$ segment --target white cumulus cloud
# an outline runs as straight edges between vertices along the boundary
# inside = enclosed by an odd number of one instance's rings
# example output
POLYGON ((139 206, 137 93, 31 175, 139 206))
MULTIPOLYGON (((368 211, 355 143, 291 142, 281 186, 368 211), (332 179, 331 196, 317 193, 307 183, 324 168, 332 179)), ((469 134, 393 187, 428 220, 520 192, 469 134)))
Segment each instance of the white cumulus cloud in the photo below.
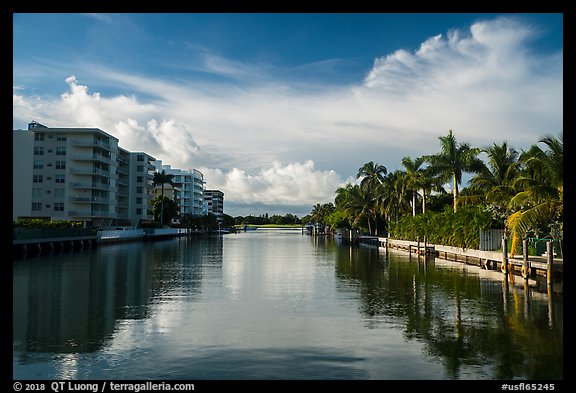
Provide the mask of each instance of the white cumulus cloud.
POLYGON ((207 178, 207 187, 226 190, 226 200, 238 203, 259 203, 273 205, 313 205, 319 202, 328 202, 333 201, 335 190, 344 183, 337 173, 329 170, 325 171, 316 169, 311 159, 303 163, 295 162, 284 164, 275 161, 268 166, 262 168, 255 174, 250 174, 241 169, 235 168, 225 171, 220 169, 206 168, 201 169, 207 178))
POLYGON ((376 58, 371 68, 355 84, 315 86, 311 89, 275 74, 276 68, 265 64, 247 63, 214 55, 206 48, 203 66, 206 72, 223 76, 226 81, 164 78, 143 75, 109 65, 82 63, 82 78, 104 81, 127 94, 93 93, 74 76, 67 78, 68 90, 55 99, 28 94, 16 77, 13 98, 13 122, 20 124, 35 120, 52 127, 98 127, 118 137, 122 146, 130 150, 145 151, 173 167, 202 169, 209 188, 223 189, 227 200, 238 204, 307 205, 333 200, 335 190, 344 178, 353 176, 363 163, 373 161, 385 165, 389 171, 401 168, 401 158, 436 153, 439 148, 438 138, 453 129, 458 140, 481 147, 506 140, 515 148, 527 148, 545 134, 557 134, 563 129, 563 52, 541 53, 532 50, 532 42, 538 39, 540 32, 516 18, 501 17, 477 22, 467 28, 433 33, 416 48, 402 48, 376 58), (231 75, 251 79, 244 86, 229 79, 231 75))

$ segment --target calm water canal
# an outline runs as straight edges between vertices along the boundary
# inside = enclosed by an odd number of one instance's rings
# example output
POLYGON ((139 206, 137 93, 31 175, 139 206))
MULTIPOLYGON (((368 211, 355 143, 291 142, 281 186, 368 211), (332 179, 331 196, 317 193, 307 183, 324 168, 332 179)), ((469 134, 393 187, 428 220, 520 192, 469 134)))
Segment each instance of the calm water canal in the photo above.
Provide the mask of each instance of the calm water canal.
POLYGON ((501 274, 436 258, 420 259, 398 251, 380 252, 373 247, 340 245, 329 239, 315 239, 296 231, 262 230, 212 237, 100 246, 96 249, 27 258, 13 262, 13 379, 136 379, 140 380, 277 379, 476 379, 563 380, 563 297, 552 297, 517 284, 505 284, 501 274))

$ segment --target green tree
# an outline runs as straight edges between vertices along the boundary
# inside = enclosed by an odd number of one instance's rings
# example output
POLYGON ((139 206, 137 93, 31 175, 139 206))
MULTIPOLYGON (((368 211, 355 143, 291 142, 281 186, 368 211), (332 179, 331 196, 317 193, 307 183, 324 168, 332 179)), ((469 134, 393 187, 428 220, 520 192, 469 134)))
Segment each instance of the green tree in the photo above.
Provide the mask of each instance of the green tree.
POLYGON ((223 222, 222 224, 224 227, 231 228, 235 225, 235 218, 229 215, 224 213, 223 216, 223 222))
POLYGON ((377 233, 376 219, 377 220, 378 199, 373 195, 376 194, 367 187, 363 187, 359 185, 352 185, 347 189, 346 198, 342 203, 343 210, 349 219, 349 222, 353 225, 360 228, 366 228, 369 234, 377 233), (374 220, 374 226, 371 224, 374 220), (366 226, 363 225, 365 221, 366 226))
POLYGON ((383 191, 380 201, 380 206, 381 212, 385 215, 388 222, 396 221, 405 214, 409 213, 410 209, 410 197, 408 194, 408 183, 406 180, 406 173, 400 170, 396 170, 386 176, 384 180, 383 191))
POLYGON ((420 184, 422 191, 422 213, 425 214, 427 205, 428 196, 434 191, 441 193, 447 193, 442 186, 442 182, 438 178, 434 176, 428 168, 427 168, 422 171, 422 176, 420 180, 420 184))
POLYGON ((441 144, 441 152, 435 155, 430 155, 424 156, 430 165, 429 170, 433 176, 438 176, 442 181, 447 182, 452 181, 453 185, 453 209, 456 213, 458 202, 458 187, 462 180, 462 174, 465 172, 476 172, 483 166, 483 162, 477 157, 480 152, 479 148, 472 148, 468 143, 458 143, 452 131, 453 130, 449 130, 449 134, 443 137, 439 137, 441 144))
POLYGON ((387 171, 386 167, 377 163, 371 161, 366 163, 358 169, 357 175, 357 179, 362 179, 360 183, 361 193, 361 199, 364 199, 366 203, 363 210, 365 211, 368 217, 368 223, 369 233, 376 235, 378 232, 378 211, 380 210, 382 194, 384 193, 383 184, 387 171), (374 231, 372 231, 371 221, 373 220, 374 224, 374 231))
POLYGON ((341 216, 345 218, 347 222, 347 226, 358 225, 361 219, 360 218, 361 213, 364 208, 363 201, 359 199, 361 189, 359 185, 348 183, 344 187, 340 187, 336 190, 335 207, 337 212, 341 213, 341 216))
POLYGON ((178 204, 174 201, 166 197, 159 195, 152 202, 152 208, 150 212, 154 217, 156 221, 160 222, 160 225, 164 225, 171 221, 174 218, 178 217, 178 204))
POLYGON ((562 238, 563 230, 563 133, 557 138, 550 136, 543 137, 539 142, 545 144, 547 149, 543 150, 538 145, 534 145, 519 157, 522 164, 521 174, 515 178, 514 185, 519 191, 512 197, 509 203, 510 210, 516 211, 507 219, 507 225, 512 235, 512 241, 511 254, 524 234, 530 231, 545 230, 544 235, 554 234, 562 238))
MULTIPOLYGON (((167 174, 165 170, 162 170, 162 172, 154 172, 153 183, 154 186, 161 185, 161 201, 164 201, 164 184, 168 184, 174 187, 174 181, 173 183, 174 175, 172 174, 167 174)), ((164 222, 164 202, 161 205, 160 220, 162 226, 164 222)))
POLYGON ((489 209, 492 210, 495 217, 501 220, 505 218, 510 200, 515 195, 516 191, 513 185, 519 173, 519 153, 505 141, 499 145, 495 143, 491 146, 481 150, 487 154, 487 164, 483 165, 477 173, 471 178, 469 190, 470 194, 461 198, 461 202, 466 203, 486 203, 489 209))
POLYGON ((384 177, 387 173, 386 167, 377 163, 371 161, 366 163, 358 169, 356 178, 358 179, 362 178, 360 185, 365 188, 372 190, 376 190, 383 183, 384 177))
POLYGON ((343 211, 339 210, 336 210, 330 214, 327 218, 327 224, 333 229, 342 228, 346 228, 350 229, 350 225, 347 216, 343 211))
POLYGON ((424 183, 424 172, 421 166, 425 161, 425 157, 419 157, 413 160, 409 157, 404 157, 402 160, 402 164, 406 170, 406 174, 405 179, 407 187, 412 190, 412 215, 416 216, 417 190, 423 187, 424 183))
POLYGON ((333 212, 335 211, 335 207, 333 203, 326 203, 322 204, 318 203, 313 207, 311 214, 311 221, 324 225, 326 224, 327 217, 333 212))

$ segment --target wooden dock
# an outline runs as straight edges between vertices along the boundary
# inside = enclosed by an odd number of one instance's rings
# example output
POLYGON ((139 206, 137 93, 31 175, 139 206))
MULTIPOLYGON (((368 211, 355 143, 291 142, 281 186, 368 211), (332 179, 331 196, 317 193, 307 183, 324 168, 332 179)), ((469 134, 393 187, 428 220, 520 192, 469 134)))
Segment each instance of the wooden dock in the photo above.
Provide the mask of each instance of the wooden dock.
POLYGON ((526 240, 523 245, 523 254, 510 257, 508 253, 507 241, 503 238, 502 251, 486 251, 433 244, 422 241, 408 241, 372 236, 359 236, 351 239, 358 243, 376 246, 387 251, 391 249, 399 250, 420 256, 433 256, 452 261, 474 265, 487 270, 500 270, 503 274, 521 276, 525 279, 532 279, 545 280, 548 285, 554 284, 557 292, 562 292, 563 276, 563 259, 554 258, 551 242, 547 243, 547 253, 543 256, 528 256, 526 240))

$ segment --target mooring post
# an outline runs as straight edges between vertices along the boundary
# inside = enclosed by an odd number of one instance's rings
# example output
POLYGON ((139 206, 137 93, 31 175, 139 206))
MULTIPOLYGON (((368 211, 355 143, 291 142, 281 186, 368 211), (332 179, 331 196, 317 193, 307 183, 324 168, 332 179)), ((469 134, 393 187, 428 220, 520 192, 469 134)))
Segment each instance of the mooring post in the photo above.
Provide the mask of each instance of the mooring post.
POLYGON ((417 236, 417 252, 416 250, 417 255, 420 255, 420 238, 421 237, 417 236))
POLYGON ((547 252, 547 283, 550 287, 551 286, 553 282, 552 278, 553 276, 553 252, 552 241, 547 241, 546 245, 547 247, 546 254, 547 252))
POLYGON ((507 245, 507 240, 505 236, 502 237, 502 242, 503 256, 501 269, 502 273, 507 274, 508 270, 508 264, 507 245))
POLYGON ((523 261, 522 274, 523 278, 528 279, 529 275, 529 271, 528 252, 528 243, 527 239, 523 239, 523 261))

